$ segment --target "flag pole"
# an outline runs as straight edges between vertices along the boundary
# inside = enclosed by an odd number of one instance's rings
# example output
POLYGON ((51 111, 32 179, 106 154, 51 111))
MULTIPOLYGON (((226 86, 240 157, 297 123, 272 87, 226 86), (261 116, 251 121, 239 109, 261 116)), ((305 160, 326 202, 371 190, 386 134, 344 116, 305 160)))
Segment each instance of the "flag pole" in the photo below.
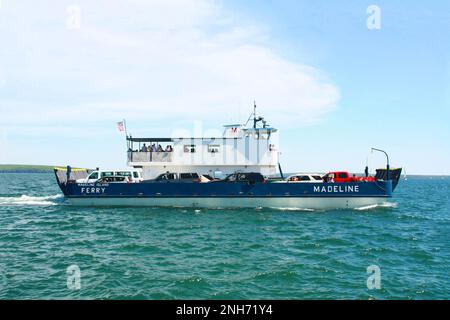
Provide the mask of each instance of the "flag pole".
POLYGON ((127 132, 126 120, 124 118, 123 120, 124 126, 126 137, 128 137, 127 132))
POLYGON ((128 141, 128 137, 127 130, 126 121, 124 118, 123 121, 125 132, 126 139, 127 151, 127 153, 129 148, 128 141))

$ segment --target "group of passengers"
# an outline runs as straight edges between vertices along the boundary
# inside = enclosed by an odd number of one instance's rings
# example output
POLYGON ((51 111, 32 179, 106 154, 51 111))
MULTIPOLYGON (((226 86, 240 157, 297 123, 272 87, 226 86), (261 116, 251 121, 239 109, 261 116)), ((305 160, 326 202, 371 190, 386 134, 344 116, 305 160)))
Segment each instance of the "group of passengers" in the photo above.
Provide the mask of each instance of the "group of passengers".
POLYGON ((173 148, 171 145, 167 145, 165 149, 159 144, 157 146, 154 142, 150 147, 150 145, 148 146, 144 143, 140 151, 143 152, 173 152, 173 148))

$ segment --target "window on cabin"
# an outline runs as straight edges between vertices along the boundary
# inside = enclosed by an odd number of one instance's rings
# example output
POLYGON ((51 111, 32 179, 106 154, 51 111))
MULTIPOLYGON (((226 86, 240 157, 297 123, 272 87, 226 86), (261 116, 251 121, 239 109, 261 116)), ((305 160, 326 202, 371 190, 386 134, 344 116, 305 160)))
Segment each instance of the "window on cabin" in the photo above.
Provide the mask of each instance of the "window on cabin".
POLYGON ((309 176, 300 176, 300 181, 310 181, 311 180, 309 176))
POLYGON ((343 178, 343 179, 347 178, 347 174, 345 173, 339 173, 339 178, 343 178))
POLYGON ((187 153, 195 153, 196 151, 196 145, 184 145, 184 152, 187 153))

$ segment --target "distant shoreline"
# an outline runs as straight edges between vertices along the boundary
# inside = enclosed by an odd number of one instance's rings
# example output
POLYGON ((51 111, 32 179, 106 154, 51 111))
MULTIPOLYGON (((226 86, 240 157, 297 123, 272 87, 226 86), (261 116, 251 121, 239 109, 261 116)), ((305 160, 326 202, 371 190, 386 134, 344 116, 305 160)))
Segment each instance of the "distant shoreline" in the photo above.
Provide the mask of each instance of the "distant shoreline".
POLYGON ((20 165, 4 164, 0 164, 0 173, 49 173, 53 172, 54 168, 58 166, 38 165, 20 165))
POLYGON ((0 170, 0 174, 11 174, 34 173, 50 173, 53 171, 49 170, 0 170))

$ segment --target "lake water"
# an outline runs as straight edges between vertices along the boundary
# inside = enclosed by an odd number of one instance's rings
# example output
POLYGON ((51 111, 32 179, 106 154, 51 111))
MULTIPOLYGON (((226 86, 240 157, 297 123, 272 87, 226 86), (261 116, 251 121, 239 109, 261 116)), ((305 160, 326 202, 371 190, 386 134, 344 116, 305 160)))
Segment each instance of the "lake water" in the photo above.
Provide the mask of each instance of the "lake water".
POLYGON ((411 178, 400 183, 390 204, 365 210, 291 211, 264 209, 219 210, 167 208, 106 208, 72 207, 65 202, 52 174, 0 174, 0 298, 5 299, 448 299, 450 295, 450 178, 411 178), (379 276, 380 288, 367 285, 367 279, 379 276), (80 270, 80 288, 73 280, 80 270))

